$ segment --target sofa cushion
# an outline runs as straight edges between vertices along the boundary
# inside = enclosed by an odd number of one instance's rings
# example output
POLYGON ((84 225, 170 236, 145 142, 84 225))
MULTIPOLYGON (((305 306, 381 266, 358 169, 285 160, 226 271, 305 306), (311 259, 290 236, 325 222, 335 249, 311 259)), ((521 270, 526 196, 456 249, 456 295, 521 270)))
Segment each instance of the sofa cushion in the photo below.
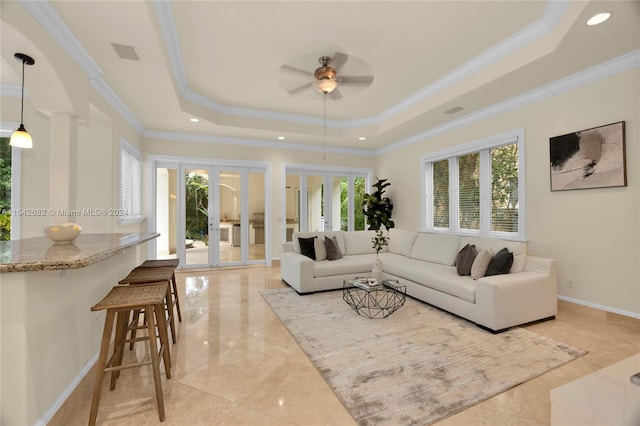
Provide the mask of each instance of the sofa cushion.
POLYGON ((331 277, 343 275, 346 275, 352 278, 358 275, 364 275, 371 274, 373 263, 376 258, 376 254, 365 254, 363 255, 359 255, 345 256, 340 259, 332 261, 327 260, 319 262, 314 262, 314 277, 331 277))
POLYGON ((344 241, 346 250, 344 255, 372 254, 377 253, 373 247, 372 239, 375 237, 375 231, 366 230, 364 231, 350 231, 344 232, 344 241))
POLYGON ((511 269, 513 262, 514 258, 513 253, 509 252, 505 247, 496 253, 496 255, 492 259, 487 269, 485 276, 490 276, 504 274, 508 274, 511 269))
POLYGON ((414 246, 409 256, 414 259, 422 260, 445 265, 453 265, 457 254, 463 246, 460 245, 461 237, 452 234, 438 233, 418 233, 414 246))
POLYGON ((457 254, 455 262, 458 275, 463 276, 467 276, 471 274, 471 269, 474 261, 477 255, 476 246, 467 244, 457 254))
POLYGON ((409 231, 395 228, 389 229, 389 237, 388 252, 398 254, 409 257, 418 233, 414 231, 409 231))
POLYGON ((467 244, 474 244, 478 251, 490 249, 495 253, 505 247, 513 254, 514 260, 510 272, 520 272, 524 271, 527 254, 527 243, 515 241, 498 239, 485 237, 463 237, 461 241, 460 248, 467 244))
POLYGON ((387 253, 381 256, 383 263, 383 271, 388 274, 420 284, 433 289, 462 299, 471 303, 475 303, 475 298, 476 282, 467 276, 458 276, 455 267, 440 264, 421 261, 390 253, 387 253))
POLYGON ((313 237, 305 238, 299 237, 298 239, 301 250, 301 254, 314 260, 316 260, 315 247, 315 242, 317 239, 316 235, 313 237))
POLYGON ((472 279, 476 280, 481 278, 485 276, 488 267, 493 257, 493 253, 491 249, 487 249, 479 252, 474 261, 471 268, 470 274, 472 279))
POLYGON ((330 261, 341 259, 343 256, 341 252, 335 236, 330 238, 326 236, 324 237, 327 255, 327 259, 330 261))

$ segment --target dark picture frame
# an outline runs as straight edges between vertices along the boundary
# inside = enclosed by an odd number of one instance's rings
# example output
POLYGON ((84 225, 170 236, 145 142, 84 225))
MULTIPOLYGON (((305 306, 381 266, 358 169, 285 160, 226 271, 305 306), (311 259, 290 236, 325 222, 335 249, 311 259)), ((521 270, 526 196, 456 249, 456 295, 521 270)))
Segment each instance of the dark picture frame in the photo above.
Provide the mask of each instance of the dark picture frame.
POLYGON ((615 187, 627 186, 625 127, 625 121, 622 121, 549 138, 550 152, 550 191, 560 191, 581 189, 615 187))

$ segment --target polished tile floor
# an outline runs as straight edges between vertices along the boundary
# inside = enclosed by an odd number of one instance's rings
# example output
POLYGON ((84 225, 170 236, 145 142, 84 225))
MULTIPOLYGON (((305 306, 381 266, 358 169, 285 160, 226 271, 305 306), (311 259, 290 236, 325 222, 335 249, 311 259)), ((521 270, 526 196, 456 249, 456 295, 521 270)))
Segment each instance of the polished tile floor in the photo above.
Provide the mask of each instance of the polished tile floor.
MULTIPOLYGON (((259 294, 262 289, 284 288, 278 266, 179 272, 178 277, 184 321, 178 327, 178 342, 172 346, 173 377, 163 381, 167 425, 355 425, 354 421, 259 294)), ((575 379, 640 352, 640 321, 560 301, 557 320, 527 326, 530 330, 588 350, 586 356, 499 395, 442 421, 437 425, 547 425, 550 421, 550 390, 575 379)), ((159 425, 152 380, 147 367, 123 371, 114 391, 110 392, 105 379, 97 424, 112 425, 159 425)), ((88 421, 93 377, 92 372, 52 420, 51 425, 84 425, 88 421)), ((145 353, 143 345, 139 344, 129 357, 143 358, 145 353)))

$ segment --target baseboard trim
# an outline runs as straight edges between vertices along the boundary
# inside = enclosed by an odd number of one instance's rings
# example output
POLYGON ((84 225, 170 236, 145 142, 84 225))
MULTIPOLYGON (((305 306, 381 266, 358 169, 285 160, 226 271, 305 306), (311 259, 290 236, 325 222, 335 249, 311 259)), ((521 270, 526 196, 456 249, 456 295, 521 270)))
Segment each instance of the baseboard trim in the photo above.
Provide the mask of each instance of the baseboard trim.
POLYGON ((640 313, 636 313, 623 310, 606 306, 582 300, 561 295, 558 295, 557 298, 564 301, 581 305, 596 309, 605 311, 629 317, 637 319, 640 319, 640 313))
POLYGON ((94 356, 87 362, 79 373, 75 378, 66 388, 63 392, 49 408, 45 413, 35 424, 37 426, 46 426, 51 421, 54 416, 71 395, 80 383, 87 375, 96 363, 100 352, 96 352, 94 356))

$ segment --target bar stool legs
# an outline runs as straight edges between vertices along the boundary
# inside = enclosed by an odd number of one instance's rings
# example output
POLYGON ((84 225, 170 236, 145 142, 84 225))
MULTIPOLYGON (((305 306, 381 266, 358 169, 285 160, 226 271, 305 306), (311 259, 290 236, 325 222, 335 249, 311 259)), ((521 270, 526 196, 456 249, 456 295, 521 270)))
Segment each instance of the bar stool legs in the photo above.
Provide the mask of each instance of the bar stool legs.
POLYGON ((90 309, 96 311, 106 309, 106 317, 99 355, 96 367, 96 379, 93 392, 89 421, 89 425, 95 425, 97 416, 104 377, 106 373, 111 373, 110 390, 114 390, 120 370, 143 366, 151 364, 154 380, 157 405, 159 418, 161 422, 165 420, 165 413, 160 372, 160 360, 164 361, 167 379, 171 378, 167 328, 165 322, 165 312, 164 301, 168 285, 164 283, 155 283, 151 285, 129 286, 116 286, 97 304, 90 309), (146 320, 147 336, 138 338, 138 340, 148 340, 150 360, 122 365, 130 314, 135 309, 144 309, 146 313, 146 320), (111 358, 107 361, 114 322, 116 322, 116 335, 114 345, 114 352, 111 358), (157 343, 158 336, 160 340, 160 348, 157 343))

